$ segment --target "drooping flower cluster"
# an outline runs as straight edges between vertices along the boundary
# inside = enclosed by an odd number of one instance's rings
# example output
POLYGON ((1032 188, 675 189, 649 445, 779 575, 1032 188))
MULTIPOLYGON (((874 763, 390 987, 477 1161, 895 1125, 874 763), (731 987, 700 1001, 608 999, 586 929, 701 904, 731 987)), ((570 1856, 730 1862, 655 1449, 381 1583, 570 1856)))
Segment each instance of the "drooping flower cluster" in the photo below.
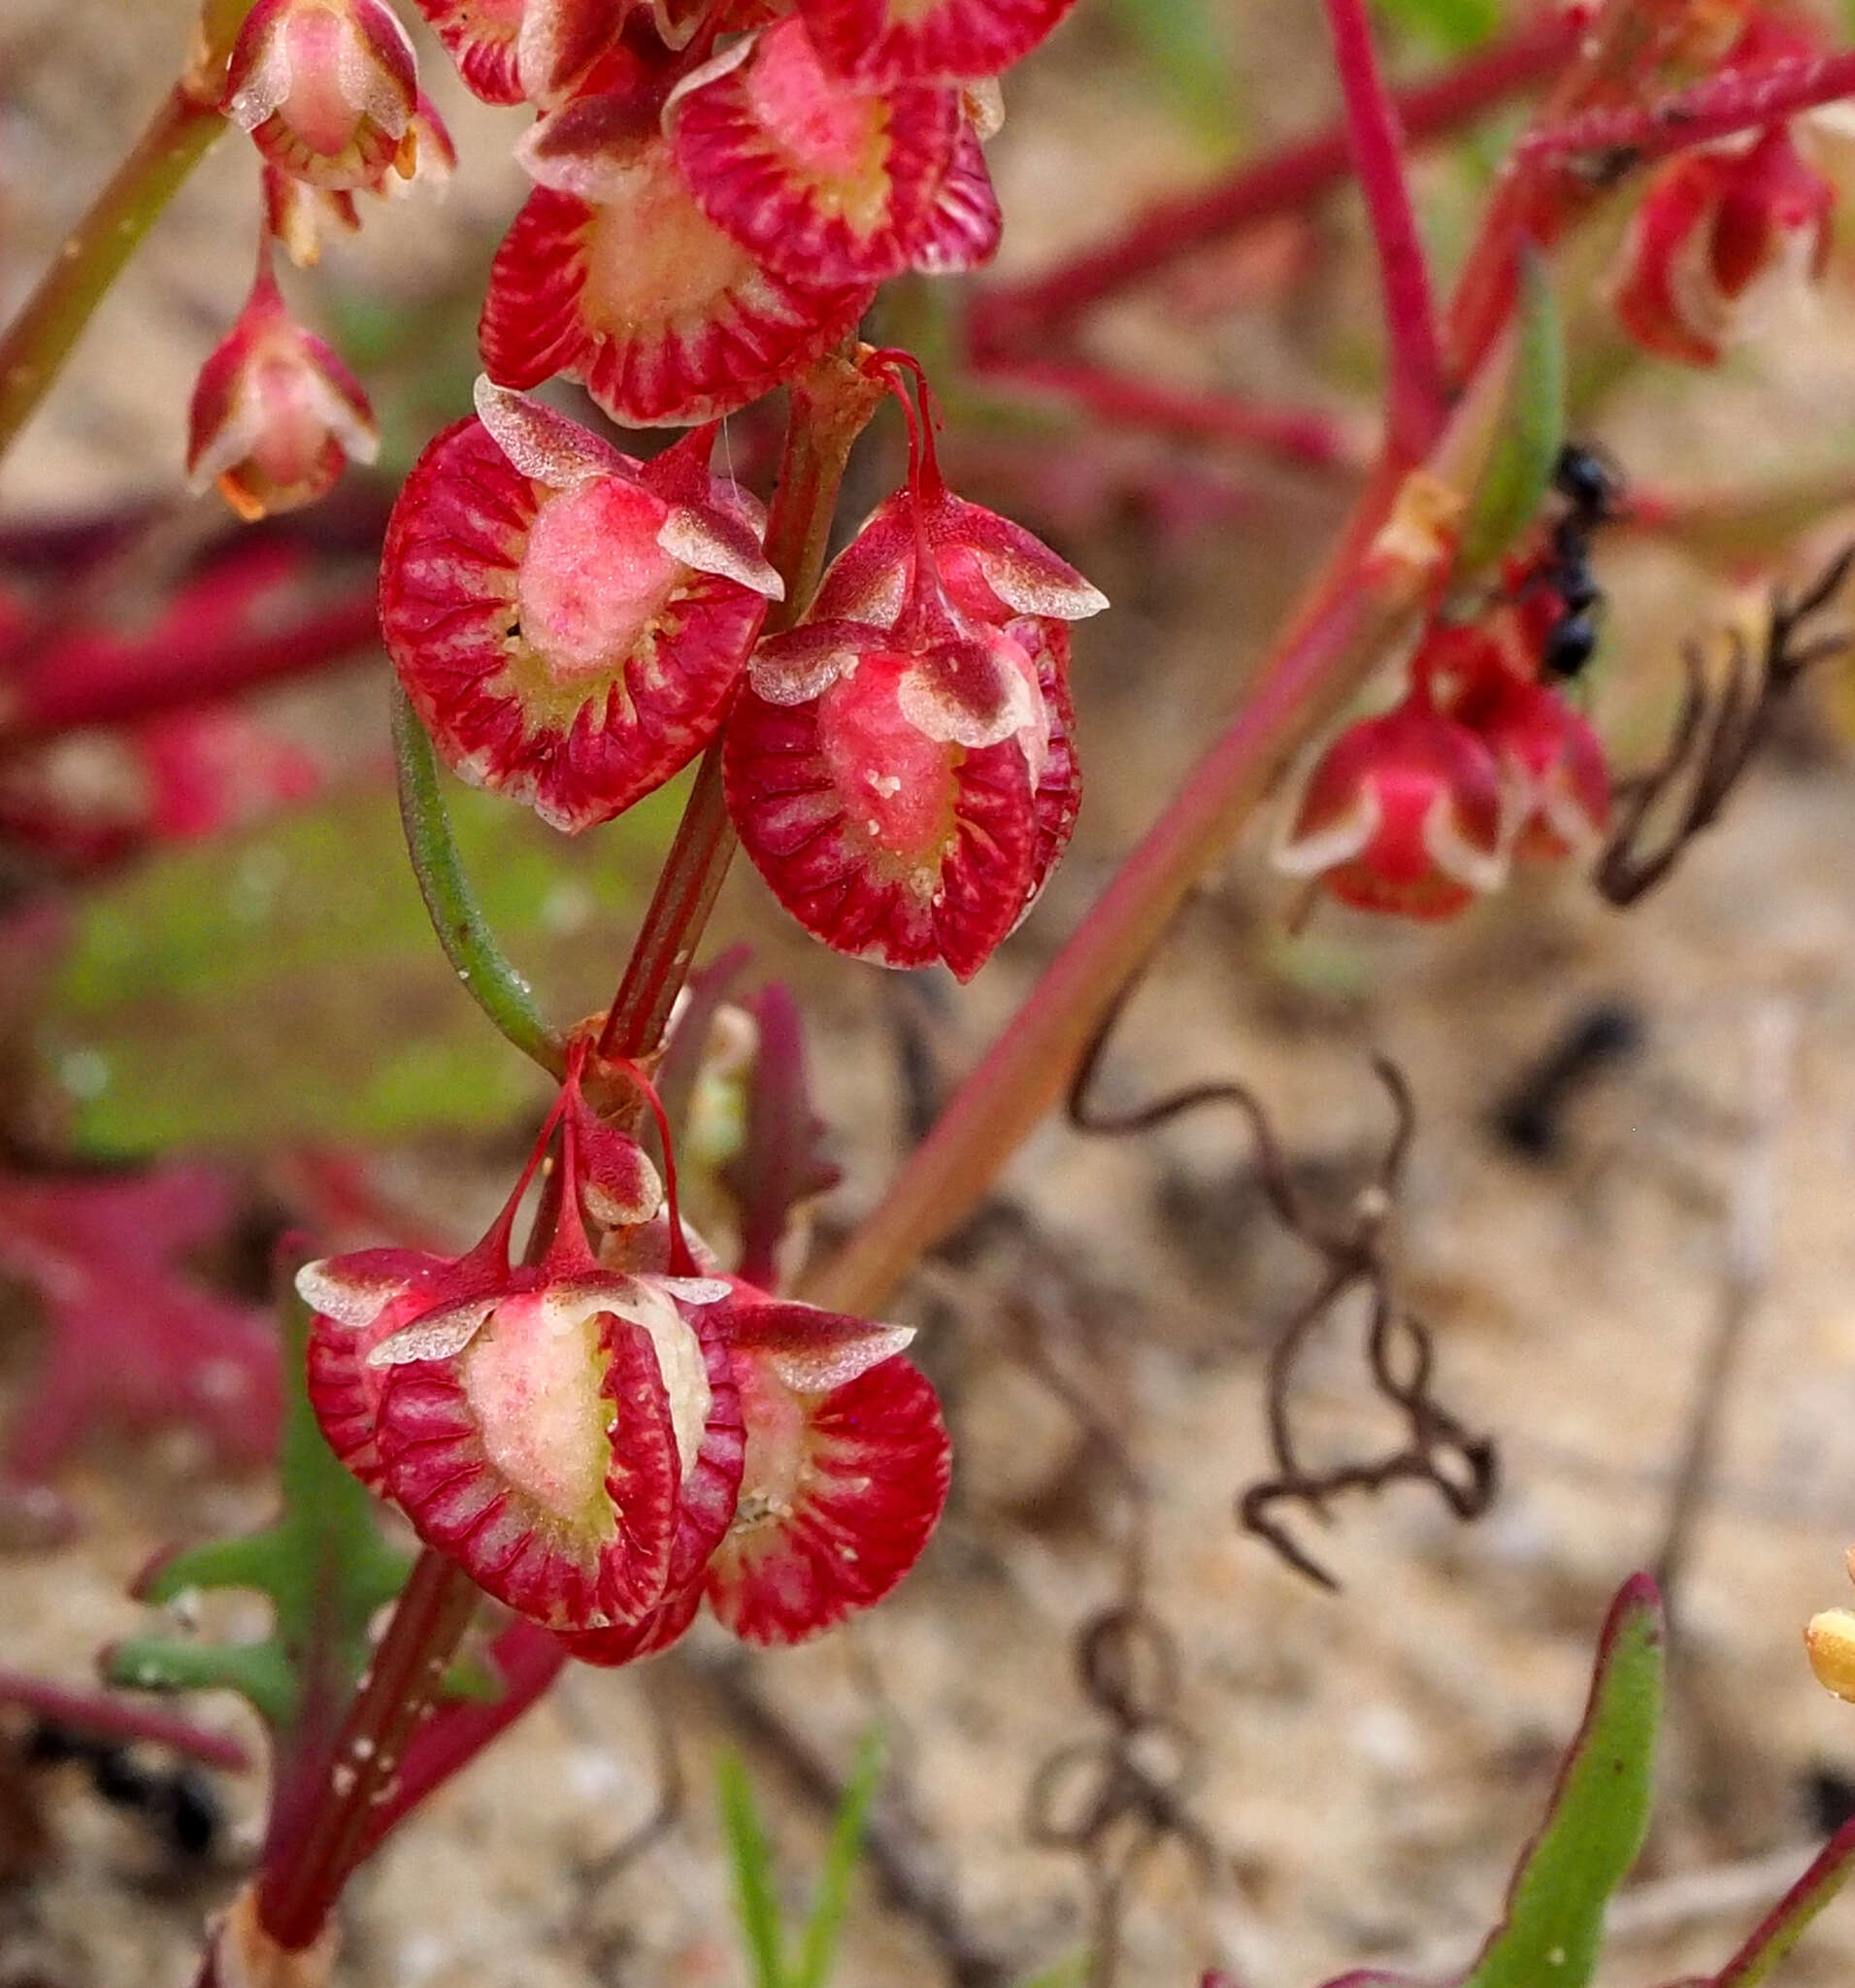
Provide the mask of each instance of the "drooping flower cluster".
POLYGON ((531 101, 542 114, 516 150, 535 186, 496 257, 480 331, 483 365, 497 383, 524 389, 557 374, 582 382, 605 413, 632 426, 701 421, 753 400, 845 337, 865 313, 879 282, 911 268, 938 273, 972 268, 995 252, 1001 221, 978 142, 997 122, 990 79, 1048 31, 1068 0, 1019 7, 947 0, 923 8, 820 1, 794 11, 748 0, 617 9, 547 0, 499 7, 422 0, 472 87, 492 101, 531 101), (717 36, 742 32, 717 55, 717 36))
POLYGON ((615 1665, 663 1647, 684 1632, 705 1598, 722 1622, 752 1642, 792 1643, 882 1598, 916 1559, 945 1501, 949 1449, 931 1387, 902 1354, 911 1333, 773 1298, 737 1278, 705 1275, 645 1152, 588 1107, 575 1068, 517 1187, 482 1241, 458 1260, 392 1247, 311 1264, 298 1286, 315 1312, 309 1356, 311 1397, 330 1446, 364 1482, 397 1504, 424 1541, 457 1561, 488 1594, 557 1634, 582 1661, 615 1665), (558 1184, 522 1264, 511 1260, 516 1205, 558 1129, 558 1184))
POLYGON ((418 84, 414 44, 386 0, 256 0, 232 46, 219 103, 227 119, 248 132, 260 156, 262 191, 257 281, 243 312, 200 372, 189 417, 188 468, 198 485, 215 480, 232 508, 248 519, 312 503, 327 492, 348 459, 372 463, 379 446, 366 394, 328 346, 292 318, 271 269, 271 243, 281 241, 293 261, 307 265, 317 259, 322 221, 352 230, 360 225, 357 193, 386 194, 414 180, 446 180, 456 161, 449 135, 418 84))
MULTIPOLYGON (((1829 107, 1681 152, 1656 173, 1633 219, 1615 290, 1615 308, 1629 337, 1650 352, 1687 364, 1708 366, 1760 330, 1823 277, 1831 248, 1836 187, 1819 158, 1824 132, 1847 128, 1846 106, 1829 107)), ((1719 69, 1722 75, 1826 52, 1815 27, 1799 17, 1755 9, 1719 69)))
MULTIPOLYGON (((1080 794, 1068 687, 1069 620, 1098 612, 1104 597, 1029 532, 944 488, 926 423, 897 385, 914 426, 910 479, 841 553, 800 626, 754 646, 781 583, 761 553, 758 506, 708 468, 712 431, 700 428, 643 465, 537 401, 480 381, 477 416, 442 433, 414 469, 389 524, 381 583, 382 630, 402 680, 444 757, 464 778, 525 801, 569 832, 608 819, 672 776, 725 726, 727 801, 745 848, 782 902, 812 935, 841 950, 901 968, 942 961, 968 978, 1024 914, 1067 843, 1080 794)), ((892 380, 901 360, 878 352, 865 363, 892 380)))
POLYGON ((328 345, 292 319, 277 284, 266 239, 251 293, 231 333, 210 355, 198 376, 189 410, 187 470, 196 489, 215 482, 232 511, 248 521, 313 502, 329 490, 349 459, 370 464, 378 454, 378 431, 364 390, 328 345))
POLYGON ((1423 919, 1446 919, 1505 882, 1512 861, 1553 861, 1595 847, 1609 817, 1609 779, 1602 746, 1591 726, 1540 674, 1537 637, 1529 638, 1526 614, 1504 607, 1476 624, 1433 623, 1410 663, 1408 689, 1393 710, 1351 725, 1324 750, 1305 783, 1274 853, 1275 866, 1355 908, 1423 919))
POLYGON ((941 961, 968 979, 1028 910, 1068 840, 1080 796, 1068 686, 1069 620, 1097 613, 1107 602, 1084 579, 1018 525, 950 494, 939 477, 926 400, 912 421, 910 481, 878 510, 834 564, 801 625, 759 646, 726 735, 727 801, 745 848, 777 895, 809 931, 839 950, 904 969, 941 961))

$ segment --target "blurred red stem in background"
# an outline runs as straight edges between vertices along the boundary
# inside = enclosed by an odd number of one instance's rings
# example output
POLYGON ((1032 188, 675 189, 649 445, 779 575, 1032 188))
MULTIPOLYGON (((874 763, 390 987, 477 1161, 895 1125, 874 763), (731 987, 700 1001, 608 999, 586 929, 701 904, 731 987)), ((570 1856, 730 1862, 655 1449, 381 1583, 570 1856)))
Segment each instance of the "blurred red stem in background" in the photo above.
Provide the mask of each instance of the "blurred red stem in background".
POLYGON ((973 372, 978 380, 1058 396, 1107 422, 1150 428, 1182 438, 1261 449, 1293 464, 1323 471, 1363 469, 1367 459, 1344 423, 1318 410, 1275 406, 1235 393, 1195 391, 1122 373, 1079 359, 1043 359, 1002 354, 977 359, 973 372))
POLYGON ((0 1704, 17 1706, 51 1724, 95 1738, 123 1742, 149 1742, 203 1764, 230 1772, 244 1772, 252 1765, 246 1749, 229 1737, 207 1732, 189 1721, 126 1699, 90 1692, 74 1691, 9 1671, 0 1671, 0 1704))
POLYGON ((36 743, 77 727, 133 722, 175 709, 209 703, 263 684, 309 674, 366 651, 378 643, 377 588, 371 583, 343 599, 276 627, 234 626, 219 641, 178 646, 170 634, 157 633, 145 642, 72 646, 69 627, 28 629, 0 649, 0 751, 36 743))
POLYGON ((1607 179, 1673 152, 1772 124, 1855 93, 1855 50, 1830 55, 1795 57, 1765 65, 1728 71, 1647 105, 1600 109, 1529 134, 1520 147, 1522 155, 1556 162, 1586 157, 1597 174, 1607 179))
MULTIPOLYGON (((1444 330, 1445 356, 1454 380, 1467 380, 1507 324, 1514 306, 1523 250, 1529 246, 1546 251, 1609 190, 1605 180, 1533 147, 1523 138, 1510 152, 1453 294, 1444 330)), ((1575 44, 1575 59, 1562 72, 1533 123, 1534 132, 1554 130, 1602 108, 1641 106, 1660 68, 1678 56, 1695 27, 1693 0, 1612 0, 1575 44)))
POLYGON ((1447 405, 1440 338, 1429 269, 1410 196, 1400 119, 1378 65, 1364 0, 1325 0, 1336 63, 1345 102, 1351 151, 1378 258, 1383 317, 1387 342, 1385 410, 1389 449, 1408 463, 1421 459, 1441 428, 1447 405))
MULTIPOLYGON (((1344 123, 1243 164, 1204 189, 1153 206, 1113 239, 1029 282, 990 289, 975 301, 970 318, 973 347, 981 355, 1007 347, 1017 348, 1111 294, 1144 279, 1166 265, 1267 218, 1304 208, 1346 179, 1352 166, 1349 136, 1344 123)), ((1428 83, 1392 94, 1408 142, 1414 144, 1449 134, 1488 111, 1538 86, 1556 74, 1575 49, 1578 29, 1570 17, 1548 8, 1535 20, 1428 83)))

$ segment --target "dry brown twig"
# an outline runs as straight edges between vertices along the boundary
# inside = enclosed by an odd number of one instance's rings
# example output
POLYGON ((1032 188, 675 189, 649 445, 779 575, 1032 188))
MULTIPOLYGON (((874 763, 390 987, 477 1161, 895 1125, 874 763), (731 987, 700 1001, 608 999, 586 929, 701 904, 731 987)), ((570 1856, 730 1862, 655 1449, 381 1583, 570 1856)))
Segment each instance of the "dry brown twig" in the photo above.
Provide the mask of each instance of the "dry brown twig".
POLYGON ((1855 565, 1855 544, 1841 549, 1795 601, 1780 588, 1772 595, 1768 631, 1755 674, 1743 636, 1731 630, 1725 679, 1716 695, 1709 694, 1704 654, 1697 643, 1683 646, 1686 680, 1683 701, 1662 759, 1644 773, 1617 784, 1618 816, 1592 876, 1599 893, 1620 909, 1632 905, 1666 878, 1692 841, 1713 823, 1752 759, 1768 739, 1778 712, 1800 680, 1816 664, 1850 647, 1850 634, 1842 630, 1805 638, 1806 625, 1831 606, 1855 565), (1687 790, 1659 845, 1651 846, 1652 822, 1684 785, 1687 790))
POLYGON ((1209 1884, 1220 1864, 1214 1843, 1187 1804, 1205 1767, 1202 1744, 1176 1712, 1182 1677, 1176 1640, 1146 1600, 1149 1496, 1144 1476, 1114 1420, 1053 1352, 1049 1318, 1032 1303, 1014 1305, 1011 1341, 1027 1366, 1075 1417, 1111 1472, 1124 1508, 1121 1583, 1115 1600, 1078 1627, 1074 1647, 1077 1683, 1107 1729, 1096 1737, 1068 1743, 1046 1757, 1034 1775, 1026 1799, 1026 1832, 1036 1844, 1076 1854, 1083 1866, 1090 1893, 1089 1988, 1108 1988, 1118 1972, 1126 1909, 1142 1868, 1170 1839, 1182 1844, 1209 1884))
POLYGON ((1324 1271, 1311 1295, 1275 1337, 1268 1366, 1267 1417, 1275 1474, 1245 1489, 1238 1501, 1239 1517, 1298 1572, 1329 1590, 1339 1584, 1275 1515, 1276 1507, 1292 1504, 1324 1520, 1330 1501, 1342 1491, 1378 1491, 1400 1481, 1427 1483, 1465 1520, 1480 1515, 1492 1501, 1498 1475, 1494 1446, 1441 1405, 1433 1394, 1434 1347, 1428 1329, 1397 1304, 1385 1241, 1415 1127, 1414 1102, 1403 1074, 1389 1059, 1375 1055, 1372 1066, 1393 1104, 1394 1125, 1382 1156, 1342 1220, 1323 1219, 1306 1205, 1271 1121, 1253 1093, 1236 1081, 1200 1082, 1127 1111, 1107 1111, 1087 1102, 1129 988, 1099 1030, 1077 1074, 1067 1101, 1071 1122, 1083 1132, 1134 1136, 1208 1105, 1231 1105, 1246 1118, 1254 1145, 1258 1182, 1279 1224, 1320 1259, 1324 1271), (1366 1368, 1375 1390, 1404 1420, 1405 1441, 1376 1455, 1312 1469, 1302 1459, 1293 1411, 1299 1369, 1317 1331, 1356 1289, 1367 1294, 1366 1368))

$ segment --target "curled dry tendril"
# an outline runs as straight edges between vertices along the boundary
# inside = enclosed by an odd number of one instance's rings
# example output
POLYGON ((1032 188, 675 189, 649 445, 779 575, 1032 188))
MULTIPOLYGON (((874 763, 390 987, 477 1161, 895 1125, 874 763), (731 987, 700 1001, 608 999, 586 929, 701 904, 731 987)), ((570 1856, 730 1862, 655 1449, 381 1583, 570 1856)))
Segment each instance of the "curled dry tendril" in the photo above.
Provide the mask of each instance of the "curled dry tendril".
POLYGON ((1768 630, 1756 671, 1741 633, 1731 630, 1725 679, 1716 694, 1709 694, 1703 651, 1695 642, 1684 646, 1685 692, 1669 742, 1659 762, 1619 786, 1617 821, 1593 873, 1599 893, 1620 909, 1633 904, 1668 878, 1692 841, 1716 821, 1725 802, 1771 733, 1779 709, 1810 667, 1849 648, 1851 638, 1845 630, 1806 636, 1806 629, 1833 602, 1855 566, 1854 544, 1842 548, 1795 601, 1779 588, 1772 596, 1768 630), (1658 844, 1652 839, 1650 818, 1665 816, 1673 796, 1686 789, 1658 844))
POLYGON ((1345 1216, 1337 1221, 1318 1215, 1306 1205, 1272 1123, 1252 1092, 1236 1081, 1202 1081, 1142 1106, 1115 1112, 1094 1105, 1088 1097, 1126 995, 1126 991, 1092 1043, 1068 1095, 1069 1117, 1079 1130, 1110 1136, 1135 1136, 1208 1105, 1231 1105, 1246 1118, 1254 1145, 1259 1185, 1277 1221, 1318 1258, 1322 1272, 1314 1289, 1275 1338, 1267 1369, 1267 1418, 1275 1474, 1243 1489, 1236 1504, 1240 1520, 1305 1576, 1331 1590, 1339 1583, 1298 1541, 1277 1513, 1295 1506, 1324 1520, 1332 1498, 1347 1490, 1375 1492, 1401 1480, 1430 1484, 1458 1517, 1471 1520, 1488 1509, 1497 1484, 1497 1458, 1492 1440, 1473 1432, 1433 1394, 1434 1344, 1427 1327, 1398 1305, 1386 1250, 1386 1236, 1415 1128, 1415 1108, 1408 1082, 1390 1059, 1375 1056, 1372 1067, 1391 1099, 1394 1125, 1384 1152, 1345 1216), (1402 1419, 1404 1441, 1389 1449, 1318 1468, 1304 1461, 1296 1428, 1295 1400, 1300 1370, 1308 1345, 1345 1298, 1360 1288, 1367 1294, 1366 1368, 1373 1389, 1402 1419))

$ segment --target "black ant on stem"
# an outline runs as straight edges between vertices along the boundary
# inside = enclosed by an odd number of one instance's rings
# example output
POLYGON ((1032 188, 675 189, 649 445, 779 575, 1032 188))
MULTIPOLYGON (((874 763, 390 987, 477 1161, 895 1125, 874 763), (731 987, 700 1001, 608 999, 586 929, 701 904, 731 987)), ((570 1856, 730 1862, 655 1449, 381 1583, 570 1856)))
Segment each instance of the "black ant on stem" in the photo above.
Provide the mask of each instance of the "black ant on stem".
POLYGON ((1559 610, 1542 635, 1540 664, 1546 677, 1564 682, 1576 679, 1596 650, 1604 596, 1590 568, 1590 543, 1594 532, 1623 515, 1623 480, 1614 467, 1588 447, 1569 443, 1558 451, 1550 485, 1565 505, 1550 526, 1547 552, 1520 585, 1521 599, 1538 589, 1550 593, 1559 610))

